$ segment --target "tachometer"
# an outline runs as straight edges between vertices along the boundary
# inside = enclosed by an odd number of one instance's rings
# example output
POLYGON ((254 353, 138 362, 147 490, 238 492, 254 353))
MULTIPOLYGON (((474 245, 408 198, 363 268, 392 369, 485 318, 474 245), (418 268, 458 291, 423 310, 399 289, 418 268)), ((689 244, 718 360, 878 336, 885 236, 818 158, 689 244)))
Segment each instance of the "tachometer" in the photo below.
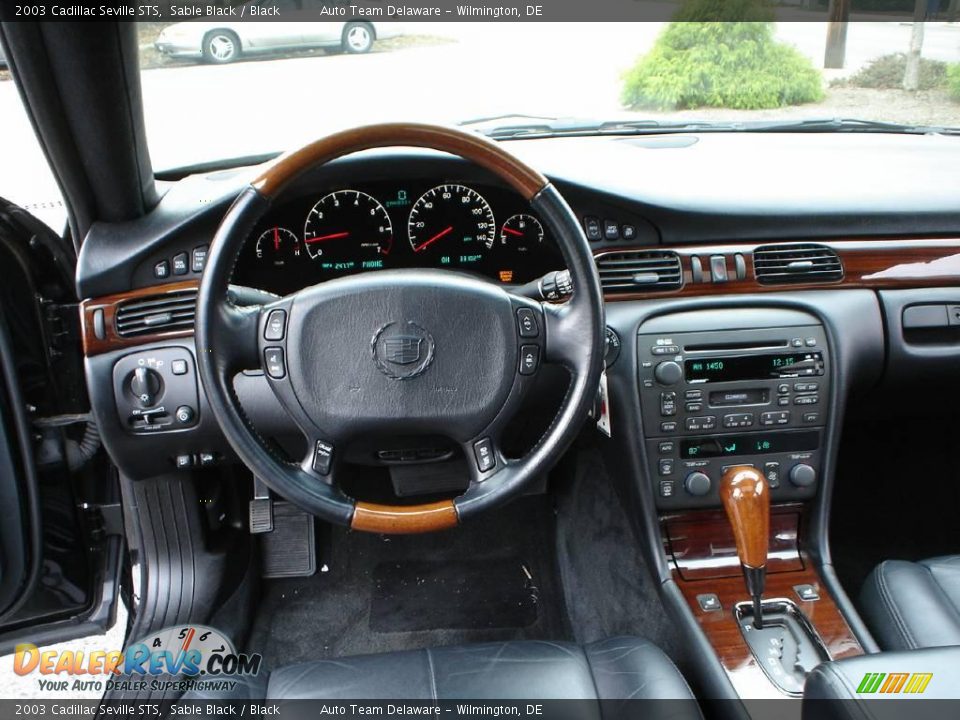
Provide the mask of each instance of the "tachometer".
POLYGON ((384 207, 372 196, 356 190, 339 190, 322 197, 312 208, 307 216, 304 227, 304 245, 309 256, 320 263, 324 270, 361 270, 381 268, 392 247, 393 239, 392 223, 384 207))
POLYGON ((430 189, 416 201, 409 216, 408 229, 410 245, 415 253, 439 256, 441 264, 470 265, 482 261, 484 250, 492 247, 496 234, 496 226, 493 213, 487 201, 472 188, 456 184, 447 184, 430 189))
POLYGON ((283 266, 288 262, 294 261, 302 257, 302 245, 300 240, 294 232, 286 228, 280 227, 273 227, 265 231, 258 237, 255 248, 256 259, 269 262, 276 266, 283 266))

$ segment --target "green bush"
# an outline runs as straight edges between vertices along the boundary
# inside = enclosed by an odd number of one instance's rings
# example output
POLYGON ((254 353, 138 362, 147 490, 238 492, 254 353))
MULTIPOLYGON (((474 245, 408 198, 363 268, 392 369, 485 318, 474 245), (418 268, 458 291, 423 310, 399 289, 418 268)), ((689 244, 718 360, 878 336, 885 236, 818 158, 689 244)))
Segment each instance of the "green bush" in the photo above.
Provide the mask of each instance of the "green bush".
POLYGON ((955 100, 960 101, 960 63, 953 63, 948 66, 946 70, 946 84, 950 97, 955 100))
POLYGON ((820 73, 799 51, 774 39, 772 22, 674 22, 667 26, 658 38, 652 50, 625 74, 622 102, 632 108, 680 109, 702 107, 720 107, 738 109, 772 108, 818 101, 824 97, 820 73))
MULTIPOLYGON (((857 72, 844 80, 838 81, 836 85, 876 89, 902 89, 907 57, 902 52, 882 56, 871 61, 857 72)), ((919 90, 930 90, 943 86, 946 81, 947 64, 943 62, 921 58, 919 73, 919 90)))

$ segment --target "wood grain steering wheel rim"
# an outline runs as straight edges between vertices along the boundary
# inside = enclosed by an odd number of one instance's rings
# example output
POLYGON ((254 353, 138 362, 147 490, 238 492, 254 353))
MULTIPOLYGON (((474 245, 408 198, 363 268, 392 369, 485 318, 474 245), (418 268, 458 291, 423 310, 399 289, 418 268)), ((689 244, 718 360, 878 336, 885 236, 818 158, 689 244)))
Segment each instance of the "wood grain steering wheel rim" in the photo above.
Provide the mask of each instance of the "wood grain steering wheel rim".
MULTIPOLYGON (((319 517, 360 530, 381 533, 417 533, 451 528, 463 519, 519 494, 538 474, 551 467, 574 438, 593 401, 602 368, 603 304, 600 283, 588 244, 577 219, 549 181, 495 143, 479 135, 437 126, 393 123, 361 127, 330 135, 274 160, 238 196, 224 218, 211 245, 198 299, 197 322, 198 369, 211 407, 228 441, 247 466, 278 494, 319 517), (309 170, 346 155, 364 150, 387 147, 419 147, 442 151, 471 161, 493 173, 528 201, 554 235, 570 270, 576 291, 563 307, 534 303, 543 323, 543 361, 563 364, 571 373, 571 383, 557 417, 542 438, 523 459, 506 461, 488 477, 479 476, 467 492, 455 499, 420 505, 380 505, 355 501, 342 494, 334 481, 326 483, 305 463, 293 465, 278 456, 258 434, 246 417, 233 390, 232 377, 243 368, 262 366, 264 321, 272 306, 253 308, 233 306, 227 292, 236 256, 264 213, 289 185, 309 170)), ((365 275, 387 278, 390 272, 408 274, 395 276, 400 283, 415 271, 379 271, 365 275)), ((347 288, 346 279, 320 285, 347 288)), ((497 292, 517 303, 520 299, 497 288, 497 292)), ((308 445, 315 436, 306 431, 308 445)), ((318 295, 317 285, 306 290, 318 295)))

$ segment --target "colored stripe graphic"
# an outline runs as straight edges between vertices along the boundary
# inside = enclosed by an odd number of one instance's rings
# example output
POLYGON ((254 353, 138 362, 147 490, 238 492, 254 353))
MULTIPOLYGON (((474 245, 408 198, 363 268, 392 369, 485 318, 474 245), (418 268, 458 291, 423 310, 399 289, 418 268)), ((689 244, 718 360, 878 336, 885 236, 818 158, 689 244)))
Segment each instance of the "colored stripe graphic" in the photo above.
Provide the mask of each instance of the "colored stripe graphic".
POLYGON ((905 684, 910 673, 890 673, 880 689, 880 692, 888 694, 899 693, 905 684))
POLYGON ((869 694, 876 692, 886 675, 885 673, 866 673, 857 689, 856 693, 869 694))
POLYGON ((914 673, 904 690, 905 693, 923 693, 932 679, 933 675, 932 673, 914 673))
POLYGON ((896 694, 900 693, 919 694, 924 692, 932 679, 933 673, 866 673, 855 691, 859 694, 871 694, 879 692, 885 694, 896 694))

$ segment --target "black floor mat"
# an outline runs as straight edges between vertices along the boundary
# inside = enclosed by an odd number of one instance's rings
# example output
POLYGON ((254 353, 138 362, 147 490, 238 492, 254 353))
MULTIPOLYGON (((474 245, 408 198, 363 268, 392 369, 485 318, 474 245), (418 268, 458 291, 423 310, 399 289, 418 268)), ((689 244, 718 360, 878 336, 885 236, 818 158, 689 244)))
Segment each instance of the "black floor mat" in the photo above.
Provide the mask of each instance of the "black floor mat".
POLYGON ((264 655, 268 668, 315 659, 424 647, 508 639, 570 639, 570 632, 556 565, 553 510, 547 497, 524 498, 450 531, 425 535, 379 536, 334 527, 322 544, 317 563, 322 571, 311 577, 265 581, 248 648, 264 655))
POLYGON ((528 570, 518 557, 470 561, 455 564, 418 561, 379 564, 374 571, 374 593, 370 616, 370 629, 377 632, 417 631, 443 629, 525 628, 537 621, 539 594, 528 570))

